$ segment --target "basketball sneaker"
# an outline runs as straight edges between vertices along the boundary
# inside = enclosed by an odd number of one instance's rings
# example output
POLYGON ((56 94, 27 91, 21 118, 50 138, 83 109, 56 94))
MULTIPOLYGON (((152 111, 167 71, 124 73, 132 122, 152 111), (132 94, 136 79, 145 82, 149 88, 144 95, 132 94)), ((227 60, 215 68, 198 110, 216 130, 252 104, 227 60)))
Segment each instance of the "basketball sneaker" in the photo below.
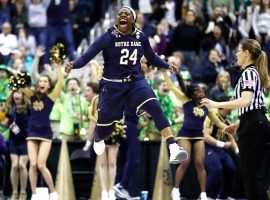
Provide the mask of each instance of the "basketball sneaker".
POLYGON ((105 149, 105 145, 104 140, 102 140, 99 142, 97 142, 94 140, 93 148, 96 154, 98 155, 102 155, 105 149))
POLYGON ((170 155, 169 163, 172 164, 178 164, 188 159, 188 154, 183 148, 178 146, 178 144, 174 143, 169 145, 170 155))

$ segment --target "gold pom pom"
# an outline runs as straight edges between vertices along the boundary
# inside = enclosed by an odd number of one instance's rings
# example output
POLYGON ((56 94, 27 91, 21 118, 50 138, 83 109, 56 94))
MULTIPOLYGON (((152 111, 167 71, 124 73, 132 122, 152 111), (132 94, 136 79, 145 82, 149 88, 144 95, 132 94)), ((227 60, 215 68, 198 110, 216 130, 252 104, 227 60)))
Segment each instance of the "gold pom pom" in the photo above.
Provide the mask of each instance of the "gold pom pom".
POLYGON ((66 58, 65 48, 63 44, 59 43, 57 43, 57 44, 53 46, 50 50, 51 57, 50 58, 51 61, 57 63, 63 63, 66 58))
POLYGON ((21 88, 27 87, 31 85, 31 78, 29 74, 30 73, 21 72, 19 73, 18 73, 16 77, 12 76, 10 77, 9 84, 9 88, 13 91, 15 91, 21 88))

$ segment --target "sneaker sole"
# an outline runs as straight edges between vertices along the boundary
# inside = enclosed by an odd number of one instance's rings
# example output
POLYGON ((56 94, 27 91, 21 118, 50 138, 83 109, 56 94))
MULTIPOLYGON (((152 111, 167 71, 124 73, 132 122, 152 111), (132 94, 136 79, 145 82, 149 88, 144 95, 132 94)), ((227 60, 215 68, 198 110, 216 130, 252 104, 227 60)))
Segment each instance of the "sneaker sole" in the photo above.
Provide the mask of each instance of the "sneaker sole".
POLYGON ((188 155, 186 151, 182 150, 176 155, 175 160, 170 160, 169 163, 172 164, 178 164, 188 159, 188 155))

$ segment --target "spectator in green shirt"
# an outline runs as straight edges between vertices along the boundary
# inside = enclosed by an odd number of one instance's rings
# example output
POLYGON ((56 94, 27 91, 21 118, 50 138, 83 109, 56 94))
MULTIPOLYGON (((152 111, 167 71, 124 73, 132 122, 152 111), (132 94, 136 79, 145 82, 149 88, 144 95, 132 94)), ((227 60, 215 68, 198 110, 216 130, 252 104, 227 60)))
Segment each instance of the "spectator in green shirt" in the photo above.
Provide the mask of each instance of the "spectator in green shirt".
POLYGON ((10 74, 6 65, 0 65, 0 84, 1 82, 0 87, 0 100, 6 100, 6 99, 9 95, 10 91, 8 87, 9 82, 9 78, 8 80, 10 74))
POLYGON ((9 86, 9 77, 11 74, 8 69, 6 65, 0 65, 0 134, 1 134, 6 138, 4 139, 8 139, 9 135, 9 129, 4 125, 5 123, 5 115, 6 111, 5 109, 6 107, 5 102, 10 93, 9 86))
POLYGON ((83 128, 88 128, 88 106, 89 104, 85 98, 81 93, 80 81, 76 78, 69 78, 66 82, 67 92, 61 95, 61 99, 60 100, 63 106, 63 108, 61 114, 60 131, 66 139, 73 139, 73 137, 79 137, 80 130, 83 128))

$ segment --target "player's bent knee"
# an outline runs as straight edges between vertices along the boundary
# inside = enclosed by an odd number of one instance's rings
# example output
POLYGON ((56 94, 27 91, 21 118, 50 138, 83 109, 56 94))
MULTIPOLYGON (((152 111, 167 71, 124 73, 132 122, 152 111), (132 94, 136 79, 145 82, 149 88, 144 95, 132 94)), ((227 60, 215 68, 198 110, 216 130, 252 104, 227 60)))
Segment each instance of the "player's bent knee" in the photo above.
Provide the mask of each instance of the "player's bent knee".
POLYGON ((171 126, 170 125, 170 124, 164 113, 161 108, 160 103, 155 99, 152 100, 147 102, 141 106, 141 110, 142 109, 152 116, 153 119, 158 130, 161 131, 166 128, 171 126))

